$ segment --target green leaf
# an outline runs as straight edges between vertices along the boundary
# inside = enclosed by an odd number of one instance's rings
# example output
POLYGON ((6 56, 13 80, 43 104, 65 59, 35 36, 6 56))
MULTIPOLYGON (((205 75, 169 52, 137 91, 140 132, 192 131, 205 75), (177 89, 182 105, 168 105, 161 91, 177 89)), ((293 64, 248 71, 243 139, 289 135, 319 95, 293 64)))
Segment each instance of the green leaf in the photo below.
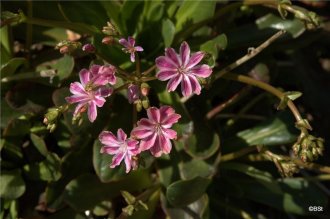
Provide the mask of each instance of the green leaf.
POLYGON ((2 170, 1 173, 0 193, 0 197, 6 199, 12 199, 10 200, 16 199, 23 195, 23 192, 24 194, 26 188, 25 183, 22 177, 21 176, 21 171, 18 169, 10 171, 2 170))
POLYGON ((180 180, 175 182, 168 186, 166 193, 167 200, 174 206, 178 207, 182 207, 192 203, 193 202, 199 199, 205 192, 210 182, 210 179, 200 177, 196 177, 196 178, 188 180, 180 180))
POLYGON ((240 163, 224 163, 220 165, 221 170, 222 169, 229 170, 235 170, 247 175, 248 175, 254 178, 262 184, 272 192, 277 193, 282 193, 282 189, 281 188, 270 173, 265 171, 262 171, 252 166, 240 163))
POLYGON ((162 35, 164 42, 165 47, 169 47, 172 43, 174 38, 175 32, 175 26, 171 20, 167 18, 162 21, 162 35))
POLYGON ((297 136, 297 130, 293 128, 294 126, 294 121, 292 116, 288 112, 283 112, 274 117, 267 120, 254 127, 237 133, 235 137, 227 139, 224 143, 223 149, 227 150, 230 149, 230 151, 236 150, 245 146, 262 145, 270 146, 290 143, 295 141, 297 136))
POLYGON ((216 65, 215 64, 215 61, 218 57, 219 51, 225 50, 227 46, 227 38, 225 34, 222 34, 204 43, 200 46, 200 50, 208 53, 212 55, 212 59, 211 63, 208 63, 212 66, 216 65))
POLYGON ((182 179, 191 179, 199 176, 200 177, 209 177, 215 171, 213 166, 207 163, 203 160, 192 159, 187 161, 179 163, 179 167, 182 179))
POLYGON ((206 159, 210 157, 216 153, 220 146, 220 139, 218 134, 216 133, 212 133, 212 131, 208 132, 200 130, 196 130, 195 133, 197 134, 192 135, 189 137, 180 141, 176 141, 175 143, 178 148, 183 148, 191 157, 199 159, 206 159))
POLYGON ((292 35, 293 38, 296 38, 302 34, 305 30, 305 26, 303 22, 296 18, 283 20, 283 19, 273 14, 268 14, 256 20, 256 23, 259 29, 263 29, 270 28, 278 30, 285 30, 292 35))
POLYGON ((213 16, 215 10, 216 2, 214 1, 193 1, 185 0, 180 7, 177 12, 175 16, 177 22, 176 23, 176 28, 177 32, 192 24, 205 19, 209 18, 213 16))
POLYGON ((15 73, 18 68, 23 65, 27 66, 27 60, 24 58, 17 57, 10 60, 6 63, 1 65, 1 79, 2 79, 11 75, 15 73))
POLYGON ((35 180, 52 181, 56 181, 60 179, 61 175, 60 167, 61 163, 60 164, 60 159, 57 154, 53 153, 48 153, 48 154, 45 160, 39 163, 26 165, 22 168, 24 169, 24 173, 31 179, 35 180))
POLYGON ((124 179, 108 183, 102 183, 96 175, 88 174, 82 175, 77 178, 73 180, 66 186, 64 194, 64 200, 71 206, 77 210, 81 211, 93 208, 103 200, 108 200, 115 197, 119 195, 121 190, 125 190, 130 192, 139 190, 144 189, 152 185, 152 179, 151 179, 148 171, 144 170, 139 170, 129 173, 124 179))
POLYGON ((8 125, 5 129, 3 135, 4 136, 8 137, 12 137, 17 136, 15 137, 22 136, 23 136, 29 133, 30 131, 31 124, 30 123, 27 119, 23 118, 18 118, 10 121, 8 125))
POLYGON ((48 150, 44 140, 40 137, 35 134, 31 133, 30 136, 32 142, 37 149, 42 155, 46 157, 48 153, 48 150))

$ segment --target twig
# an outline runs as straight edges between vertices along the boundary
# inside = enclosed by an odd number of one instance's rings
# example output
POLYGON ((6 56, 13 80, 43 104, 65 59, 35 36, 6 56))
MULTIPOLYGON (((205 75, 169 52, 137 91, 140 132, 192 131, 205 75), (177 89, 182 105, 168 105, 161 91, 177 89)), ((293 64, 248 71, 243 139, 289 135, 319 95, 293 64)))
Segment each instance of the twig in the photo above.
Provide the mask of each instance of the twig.
POLYGON ((212 118, 217 114, 223 110, 237 101, 241 96, 243 94, 249 89, 249 86, 247 86, 243 88, 242 89, 227 100, 224 102, 215 107, 206 114, 206 119, 208 119, 208 120, 212 118))
POLYGON ((261 121, 265 119, 265 117, 263 116, 256 115, 250 114, 246 114, 238 113, 240 114, 230 113, 223 113, 216 115, 215 119, 216 118, 234 118, 231 120, 236 119, 246 119, 255 120, 259 120, 261 121))
POLYGON ((150 73, 156 69, 156 65, 151 66, 149 69, 145 70, 147 71, 142 72, 142 75, 145 76, 149 75, 150 73))
POLYGON ((215 79, 217 79, 223 76, 228 73, 232 70, 254 57, 267 47, 273 42, 284 34, 285 34, 286 31, 285 30, 281 30, 279 31, 268 39, 266 41, 256 48, 253 48, 249 53, 242 57, 223 69, 215 75, 215 79))
MULTIPOLYGON (((276 96, 280 99, 282 99, 285 95, 284 93, 272 86, 268 84, 261 81, 259 81, 247 76, 230 73, 227 73, 227 74, 223 76, 223 78, 236 81, 242 82, 253 86, 258 87, 276 96)), ((302 118, 298 110, 294 104, 291 100, 288 100, 288 106, 293 114, 297 122, 298 122, 303 119, 302 118)))

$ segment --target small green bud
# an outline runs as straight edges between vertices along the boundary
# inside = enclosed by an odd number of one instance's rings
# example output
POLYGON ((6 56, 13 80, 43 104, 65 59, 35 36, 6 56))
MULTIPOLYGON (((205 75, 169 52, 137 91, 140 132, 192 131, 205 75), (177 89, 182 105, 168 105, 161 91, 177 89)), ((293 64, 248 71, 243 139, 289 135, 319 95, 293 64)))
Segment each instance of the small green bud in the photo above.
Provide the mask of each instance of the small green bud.
POLYGON ((49 110, 48 108, 48 112, 45 115, 45 117, 43 121, 45 125, 50 124, 56 121, 60 113, 58 109, 56 108, 50 108, 49 110))
POLYGON ((121 210, 127 215, 131 216, 133 214, 134 210, 134 206, 133 205, 129 205, 121 210))
POLYGON ((132 205, 134 205, 136 201, 136 199, 133 195, 126 191, 120 191, 125 200, 127 204, 132 205))
POLYGON ((150 105, 149 100, 146 96, 142 101, 142 105, 144 109, 148 109, 150 105))
POLYGON ((136 207, 136 210, 148 210, 148 208, 147 204, 146 204, 140 200, 138 200, 138 203, 136 207))
POLYGON ((138 101, 135 101, 137 112, 141 112, 143 107, 141 100, 136 100, 138 101))

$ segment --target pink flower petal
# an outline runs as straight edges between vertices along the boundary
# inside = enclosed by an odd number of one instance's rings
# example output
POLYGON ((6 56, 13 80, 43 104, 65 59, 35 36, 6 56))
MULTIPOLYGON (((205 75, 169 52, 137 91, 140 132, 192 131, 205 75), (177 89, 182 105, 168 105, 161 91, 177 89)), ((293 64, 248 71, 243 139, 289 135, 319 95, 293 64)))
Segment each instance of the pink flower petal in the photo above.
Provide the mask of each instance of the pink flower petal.
POLYGON ((130 57, 131 62, 135 62, 135 53, 133 52, 131 52, 130 57))
POLYGON ((128 38, 128 42, 131 47, 134 47, 135 43, 135 39, 133 37, 129 36, 128 38))
POLYGON ((202 52, 197 52, 193 54, 192 54, 186 67, 186 68, 190 68, 195 66, 196 65, 203 59, 204 55, 204 53, 202 52))
POLYGON ((156 57, 155 63, 156 61, 157 68, 161 69, 162 70, 164 68, 168 70, 176 70, 178 67, 171 59, 165 56, 161 56, 157 58, 156 57))
POLYGON ((119 147, 119 143, 115 135, 111 132, 107 131, 103 131, 99 136, 99 139, 101 143, 107 146, 110 146, 115 147, 115 146, 119 147))
POLYGON ((190 49, 188 43, 184 41, 181 45, 180 48, 180 55, 182 63, 182 66, 186 66, 188 64, 190 55, 190 49))
POLYGON ((117 154, 113 157, 112 162, 110 166, 112 168, 114 168, 116 166, 120 165, 120 164, 123 159, 125 155, 125 153, 123 152, 121 152, 117 154))
POLYGON ((93 76, 97 75, 99 72, 100 67, 101 69, 101 65, 93 65, 89 68, 91 69, 89 69, 93 76))
POLYGON ((180 62, 178 54, 177 54, 173 48, 166 48, 165 51, 165 56, 169 58, 176 66, 180 66, 180 62))
POLYGON ((127 142, 127 147, 130 152, 134 155, 136 155, 140 153, 140 151, 138 145, 139 141, 131 139, 128 139, 127 142))
POLYGON ((94 102, 95 103, 97 107, 102 107, 106 101, 103 97, 99 96, 95 96, 93 100, 90 102, 94 102))
POLYGON ((117 132, 117 137, 119 141, 124 142, 126 140, 127 136, 125 132, 121 129, 118 129, 117 132))
POLYGON ((164 118, 162 122, 162 127, 167 128, 165 129, 171 128, 173 124, 178 122, 178 121, 181 117, 181 115, 177 114, 174 114, 170 115, 164 118))
POLYGON ((132 84, 128 86, 127 95, 129 103, 131 104, 133 103, 140 98, 140 91, 139 86, 132 84))
POLYGON ((108 154, 113 155, 118 153, 118 147, 115 147, 105 146, 101 148, 100 153, 104 153, 108 154))
POLYGON ((149 109, 148 107, 147 113, 148 117, 150 120, 156 122, 154 123, 159 123, 160 121, 160 114, 159 109, 158 109, 155 107, 150 107, 149 109))
POLYGON ((155 123, 148 119, 144 118, 143 118, 139 121, 137 122, 138 126, 144 126, 145 129, 149 129, 152 130, 151 126, 152 128, 155 124, 155 123))
POLYGON ((140 143, 140 150, 143 151, 148 150, 152 147, 154 146, 157 135, 154 132, 154 134, 146 138, 141 140, 140 143))
POLYGON ((79 73, 80 80, 81 82, 83 87, 85 87, 88 82, 89 82, 91 77, 90 76, 91 72, 90 74, 89 70, 85 69, 82 69, 79 73))
POLYGON ((177 70, 164 70, 166 71, 161 71, 156 74, 156 76, 159 80, 164 81, 168 80, 178 75, 179 73, 178 74, 177 70))
POLYGON ((192 68, 191 68, 189 72, 194 75, 199 77, 206 78, 210 76, 212 72, 212 70, 208 65, 204 64, 200 66, 196 66, 192 68))
POLYGON ((111 95, 113 91, 113 88, 107 87, 101 87, 96 90, 95 95, 103 97, 107 97, 111 95))
POLYGON ((73 114, 74 115, 76 115, 81 112, 81 110, 85 107, 86 107, 87 102, 85 103, 84 102, 77 104, 77 105, 73 114))
POLYGON ((180 83, 182 79, 182 75, 181 74, 177 75, 177 76, 170 79, 167 85, 167 90, 170 91, 174 91, 180 83))
POLYGON ((195 76, 191 75, 188 75, 188 77, 190 81, 192 88, 193 93, 197 94, 198 96, 201 92, 201 87, 198 81, 195 76))
POLYGON ((90 103, 89 101, 88 110, 88 117, 90 121, 90 122, 94 122, 97 116, 97 108, 95 103, 93 102, 95 101, 91 101, 90 103))
POLYGON ((120 44, 127 48, 131 46, 130 45, 127 41, 127 40, 123 38, 122 37, 119 41, 120 44))
POLYGON ((126 155, 125 160, 126 173, 130 172, 132 165, 132 161, 131 157, 127 156, 126 155))
POLYGON ((74 82, 70 84, 70 91, 72 94, 79 95, 86 95, 87 93, 84 88, 82 84, 78 82, 74 82))
POLYGON ((134 48, 136 50, 134 51, 139 51, 140 52, 145 50, 140 46, 138 46, 134 48))
POLYGON ((164 129, 162 130, 165 137, 169 139, 176 139, 177 137, 177 132, 171 129, 164 129))
POLYGON ((139 127, 134 128, 131 133, 131 135, 139 139, 143 139, 147 137, 148 137, 154 133, 154 131, 149 129, 145 129, 145 127, 137 126, 139 127))
POLYGON ((181 87, 182 95, 188 97, 186 96, 190 96, 192 93, 192 87, 189 79, 188 76, 184 76, 182 81, 181 83, 181 87))
POLYGON ((90 97, 86 95, 82 96, 75 95, 68 97, 65 98, 67 102, 71 104, 74 103, 82 102, 87 103, 90 99, 90 97))

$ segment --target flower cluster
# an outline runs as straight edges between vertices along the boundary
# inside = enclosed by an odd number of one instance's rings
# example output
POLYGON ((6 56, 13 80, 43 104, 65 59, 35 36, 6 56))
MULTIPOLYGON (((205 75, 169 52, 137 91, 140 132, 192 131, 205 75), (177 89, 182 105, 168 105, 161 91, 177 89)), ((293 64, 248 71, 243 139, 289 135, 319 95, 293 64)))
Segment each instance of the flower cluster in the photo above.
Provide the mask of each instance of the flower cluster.
POLYGON ((169 154, 171 150, 171 139, 176 139, 177 133, 171 128, 173 124, 177 123, 181 116, 175 113, 174 109, 169 106, 163 106, 159 108, 154 107, 150 107, 147 111, 148 118, 143 118, 137 122, 138 126, 133 129, 131 133, 131 137, 127 139, 127 135, 120 128, 117 132, 117 136, 116 138, 112 132, 104 131, 100 134, 99 139, 103 146, 101 149, 101 153, 106 153, 111 155, 115 155, 110 166, 112 168, 120 164, 123 159, 126 165, 126 172, 130 172, 131 168, 136 168, 137 164, 134 157, 143 151, 149 150, 153 156, 158 157, 164 154, 169 154), (139 142, 135 139, 141 140, 139 142))
MULTIPOLYGON (((128 102, 135 105, 138 112, 142 110, 142 105, 146 110, 147 118, 143 118, 138 121, 128 137, 122 129, 118 129, 116 135, 109 131, 104 131, 99 135, 99 139, 102 144, 101 153, 114 155, 110 167, 114 168, 124 161, 127 173, 132 169, 136 169, 138 164, 138 157, 141 152, 149 150, 152 156, 159 157, 164 154, 169 154, 172 147, 171 140, 177 139, 177 132, 171 128, 181 117, 171 106, 149 107, 149 102, 148 95, 150 87, 143 79, 143 76, 151 73, 153 71, 146 71, 142 75, 133 73, 129 76, 122 77, 123 80, 127 82, 123 87, 127 89, 127 94, 128 102)), ((168 81, 167 88, 168 92, 175 91, 181 83, 181 91, 183 96, 189 96, 193 94, 199 95, 202 89, 198 79, 209 77, 213 70, 207 65, 203 64, 199 64, 204 56, 203 52, 190 53, 190 48, 187 42, 183 42, 180 47, 180 52, 178 53, 172 48, 165 48, 165 56, 158 57, 155 61, 155 67, 159 69, 156 74, 156 78, 162 81, 168 81)), ((112 65, 107 64, 105 65, 93 65, 88 69, 83 69, 79 72, 80 82, 71 83, 70 88, 72 95, 66 98, 69 104, 77 103, 74 113, 74 119, 80 118, 82 113, 87 111, 88 117, 91 122, 94 122, 97 116, 97 107, 102 107, 108 97, 112 94, 114 90, 111 86, 116 84, 116 76, 121 77, 122 70, 112 65)), ((122 38, 118 39, 118 44, 123 46, 123 51, 130 54, 131 63, 136 61, 136 52, 143 52, 142 46, 135 46, 135 39, 131 36, 126 39, 122 38)), ((105 30, 113 42, 115 32, 108 25, 105 30)), ((90 44, 86 44, 82 49, 86 52, 95 52, 95 48, 90 44)), ((138 67, 141 61, 137 57, 138 67)))
POLYGON ((88 110, 88 117, 91 122, 94 122, 97 116, 97 107, 102 107, 106 101, 105 98, 111 95, 114 90, 110 87, 106 86, 108 83, 113 85, 116 81, 115 72, 115 67, 110 65, 101 66, 97 65, 93 65, 90 69, 83 69, 79 72, 80 82, 75 82, 70 84, 70 91, 73 95, 65 99, 69 104, 77 103, 74 113, 74 118, 80 117, 82 112, 88 110))

